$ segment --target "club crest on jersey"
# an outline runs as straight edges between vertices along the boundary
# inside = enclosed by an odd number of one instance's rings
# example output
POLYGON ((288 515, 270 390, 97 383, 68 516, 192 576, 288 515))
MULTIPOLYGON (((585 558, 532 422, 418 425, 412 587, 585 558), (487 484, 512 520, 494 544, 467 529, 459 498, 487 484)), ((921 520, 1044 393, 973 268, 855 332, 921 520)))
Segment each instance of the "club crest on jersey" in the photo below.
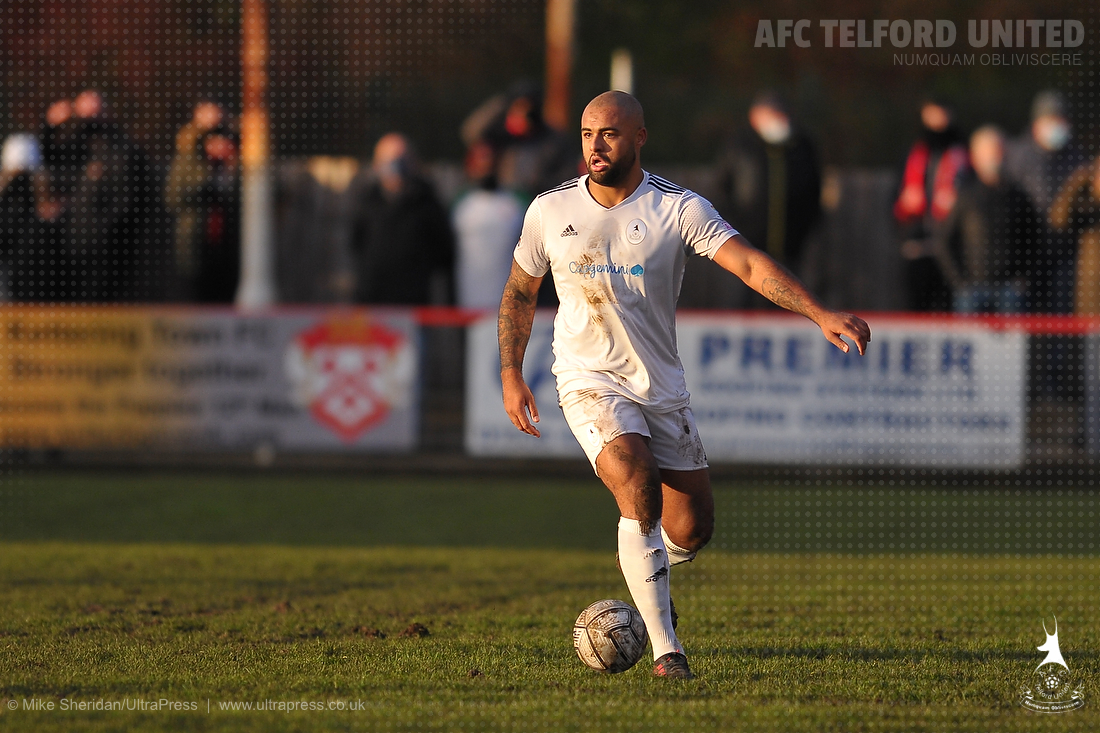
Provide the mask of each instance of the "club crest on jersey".
POLYGON ((644 221, 636 218, 632 220, 627 224, 626 231, 626 239, 632 244, 638 244, 643 241, 647 233, 647 227, 644 221))
POLYGON ((578 236, 578 232, 574 228, 572 224, 570 224, 564 229, 560 235, 562 237, 578 236))

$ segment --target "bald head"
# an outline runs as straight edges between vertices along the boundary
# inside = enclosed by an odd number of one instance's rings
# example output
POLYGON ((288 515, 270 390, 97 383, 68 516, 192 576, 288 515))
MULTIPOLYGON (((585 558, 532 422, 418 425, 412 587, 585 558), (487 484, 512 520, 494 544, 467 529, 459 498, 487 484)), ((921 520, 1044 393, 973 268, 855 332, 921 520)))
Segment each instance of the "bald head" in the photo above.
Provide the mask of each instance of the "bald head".
POLYGON ((629 125, 635 129, 639 129, 645 126, 643 109, 640 103, 633 95, 620 91, 608 91, 597 96, 587 105, 582 115, 582 123, 591 113, 600 112, 612 112, 623 126, 629 125))
POLYGON ((619 91, 610 91, 598 96, 589 103, 582 114, 581 123, 582 152, 589 175, 589 182, 614 191, 608 192, 603 201, 598 195, 596 200, 606 206, 613 205, 633 191, 643 178, 639 154, 647 138, 642 107, 632 95, 619 91))

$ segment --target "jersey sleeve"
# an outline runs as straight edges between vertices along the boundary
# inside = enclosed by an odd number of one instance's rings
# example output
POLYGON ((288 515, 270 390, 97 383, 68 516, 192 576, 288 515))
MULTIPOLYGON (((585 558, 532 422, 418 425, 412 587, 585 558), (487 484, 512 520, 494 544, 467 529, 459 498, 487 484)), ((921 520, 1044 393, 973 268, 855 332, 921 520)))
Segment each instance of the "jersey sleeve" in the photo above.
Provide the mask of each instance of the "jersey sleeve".
POLYGON ((686 247, 696 254, 712 258, 721 246, 732 237, 738 234, 737 230, 722 218, 710 202, 697 194, 689 191, 681 198, 679 220, 681 235, 686 247))
POLYGON ((545 249, 542 228, 540 203, 536 200, 531 203, 525 215, 520 239, 514 251, 514 258, 518 265, 529 275, 533 277, 540 277, 546 274, 550 267, 550 263, 545 249))

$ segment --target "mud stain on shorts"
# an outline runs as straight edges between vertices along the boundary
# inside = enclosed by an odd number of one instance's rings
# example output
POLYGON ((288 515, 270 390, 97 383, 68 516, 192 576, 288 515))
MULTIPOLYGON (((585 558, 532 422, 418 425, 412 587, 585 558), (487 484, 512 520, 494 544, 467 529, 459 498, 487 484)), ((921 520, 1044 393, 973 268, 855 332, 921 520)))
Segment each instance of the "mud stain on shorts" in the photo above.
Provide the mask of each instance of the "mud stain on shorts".
POLYGON ((678 421, 682 431, 677 442, 677 451, 679 455, 692 461, 697 464, 701 464, 707 461, 706 454, 697 430, 694 430, 688 417, 688 408, 683 408, 677 412, 678 421))
POLYGON ((617 424, 613 410, 608 409, 609 405, 604 402, 600 393, 595 390, 582 393, 581 399, 586 415, 590 418, 595 429, 606 442, 609 434, 615 432, 617 424))

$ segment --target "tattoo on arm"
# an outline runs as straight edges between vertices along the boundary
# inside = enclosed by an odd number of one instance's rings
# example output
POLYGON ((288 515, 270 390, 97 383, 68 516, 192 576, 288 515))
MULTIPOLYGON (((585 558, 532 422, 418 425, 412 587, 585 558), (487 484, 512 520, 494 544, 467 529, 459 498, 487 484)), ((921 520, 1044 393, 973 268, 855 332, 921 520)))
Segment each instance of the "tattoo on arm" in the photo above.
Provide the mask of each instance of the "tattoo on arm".
POLYGON ((763 295, 776 304, 790 311, 809 317, 812 300, 808 297, 808 293, 792 277, 783 278, 767 277, 762 282, 761 291, 763 295))
POLYGON ((522 368, 523 360, 531 332, 537 297, 538 288, 541 278, 534 278, 517 266, 513 265, 512 271, 505 286, 498 315, 498 337, 500 352, 501 369, 522 368))
POLYGON ((735 235, 722 246, 713 258, 715 262, 738 277, 747 285, 781 307, 804 316, 816 322, 824 307, 806 288, 793 273, 765 253, 757 249, 740 235, 735 235))

